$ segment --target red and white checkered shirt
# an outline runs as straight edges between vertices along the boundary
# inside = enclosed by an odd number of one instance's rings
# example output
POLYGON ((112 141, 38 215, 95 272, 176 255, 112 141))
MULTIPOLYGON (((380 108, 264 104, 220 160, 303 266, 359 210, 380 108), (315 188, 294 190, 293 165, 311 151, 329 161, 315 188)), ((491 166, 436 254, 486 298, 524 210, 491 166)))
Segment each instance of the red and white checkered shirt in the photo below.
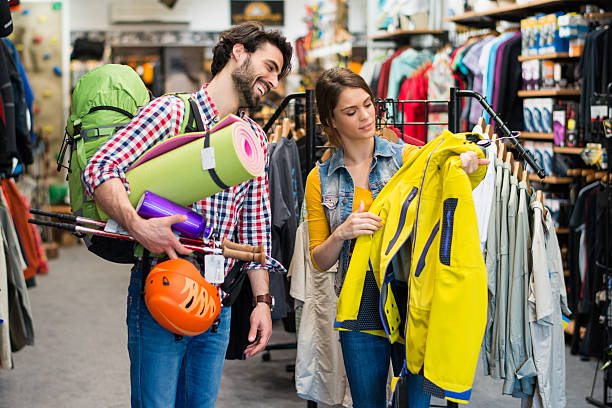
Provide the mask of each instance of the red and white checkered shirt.
MULTIPOLYGON (((285 272, 283 266, 277 261, 270 257, 271 245, 271 216, 268 181, 267 137, 259 125, 242 113, 242 118, 249 124, 259 137, 266 159, 265 174, 218 193, 193 204, 191 208, 204 216, 208 224, 212 226, 219 240, 228 239, 239 243, 257 246, 262 243, 266 251, 267 259, 265 266, 255 262, 246 264, 245 269, 263 269, 285 272)), ((97 151, 84 170, 82 181, 89 195, 93 197, 93 191, 103 182, 112 178, 120 178, 129 194, 129 185, 126 180, 125 171, 144 153, 158 142, 178 134, 185 115, 185 105, 179 97, 166 95, 153 100, 134 117, 128 125, 117 132, 97 151)), ((201 90, 191 95, 198 105, 205 129, 210 129, 220 120, 219 114, 204 85, 201 90)), ((225 273, 227 274, 235 262, 233 258, 225 258, 225 273)))

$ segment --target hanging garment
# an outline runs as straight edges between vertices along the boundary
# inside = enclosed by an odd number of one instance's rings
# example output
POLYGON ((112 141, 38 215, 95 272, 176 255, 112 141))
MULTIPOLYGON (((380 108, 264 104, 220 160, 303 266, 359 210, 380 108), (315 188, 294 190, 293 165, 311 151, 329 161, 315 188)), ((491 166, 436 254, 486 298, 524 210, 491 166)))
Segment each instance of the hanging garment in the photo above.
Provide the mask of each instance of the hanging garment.
POLYGON ((562 314, 571 315, 567 303, 561 256, 550 211, 544 219, 542 203, 533 199, 531 206, 533 213, 532 269, 530 279, 529 310, 531 334, 537 377, 535 393, 529 400, 528 406, 548 408, 563 408, 566 402, 565 395, 565 351, 562 314))
POLYGON ((14 96, 10 79, 7 59, 1 47, 0 48, 0 93, 2 104, 2 122, 0 125, 0 174, 10 175, 13 169, 12 159, 18 157, 17 143, 15 129, 15 107, 14 96))
MULTIPOLYGON (((4 228, 0 232, 0 369, 13 369, 12 360, 10 338, 9 306, 8 287, 7 261, 5 248, 6 246, 6 240, 4 237, 4 228)), ((0 211, 4 211, 1 207, 0 211)))
POLYGON ((2 225, 3 235, 5 242, 5 255, 7 258, 7 270, 9 313, 9 321, 11 350, 15 352, 27 345, 32 345, 34 342, 34 336, 32 310, 30 305, 29 296, 23 272, 26 268, 26 264, 23 259, 19 241, 7 206, 7 202, 2 194, 0 194, 0 225, 2 225))
POLYGON ((518 204, 516 216, 516 229, 513 261, 510 272, 510 284, 508 294, 508 306, 506 354, 506 373, 503 390, 504 394, 511 394, 515 397, 524 398, 533 394, 536 372, 532 349, 528 310, 529 282, 529 253, 531 246, 529 219, 530 198, 527 193, 527 186, 525 182, 521 181, 518 186, 518 204))
POLYGON ((498 263, 497 258, 499 234, 499 218, 502 216, 498 212, 500 201, 503 174, 502 169, 502 162, 495 155, 491 160, 489 167, 495 167, 494 192, 491 196, 491 207, 487 229, 487 239, 484 256, 487 272, 488 300, 487 321, 482 348, 483 371, 485 375, 491 375, 491 366, 493 363, 494 338, 493 333, 493 323, 495 319, 496 311, 497 281, 498 263))
MULTIPOLYGON (((497 156, 497 144, 491 143, 486 149, 486 156, 492 164, 487 167, 487 171, 483 180, 473 191, 473 196, 477 219, 480 239, 480 248, 482 253, 486 255, 485 248, 487 241, 489 220, 493 209, 492 202, 495 192, 495 179, 496 175, 495 170, 494 161, 497 156)), ((480 134, 484 138, 488 136, 483 135, 484 130, 477 126, 473 131, 480 134)))
POLYGON ((505 356, 507 305, 509 268, 508 259, 508 201, 510 193, 510 163, 502 163, 502 182, 500 200, 498 210, 499 218, 497 219, 500 229, 500 233, 498 236, 498 251, 496 301, 496 312, 493 324, 492 360, 490 368, 492 378, 499 379, 505 377, 505 356))
POLYGON ((351 407, 352 403, 348 382, 345 371, 338 333, 333 327, 336 310, 337 298, 334 288, 335 275, 337 266, 335 265, 328 271, 322 272, 315 269, 310 258, 307 219, 297 229, 294 253, 288 273, 291 277, 291 295, 296 301, 303 302, 298 327, 297 347, 295 371, 295 385, 299 397, 325 405, 351 407))
POLYGON ((37 273, 39 266, 38 250, 36 244, 28 219, 31 217, 26 208, 22 197, 13 180, 11 179, 3 179, 1 183, 11 217, 13 221, 23 248, 28 267, 22 272, 26 280, 33 278, 37 273))
POLYGON ((500 71, 500 81, 495 83, 498 91, 497 107, 496 111, 501 118, 503 118, 509 129, 514 130, 523 130, 524 126, 522 110, 522 99, 517 95, 522 85, 522 65, 518 58, 521 53, 521 36, 513 38, 507 43, 502 53, 502 61, 500 71))
POLYGON ((337 325, 346 320, 355 320, 357 316, 367 272, 371 270, 381 291, 379 307, 386 333, 392 343, 406 341, 406 369, 415 374, 423 373, 429 391, 453 401, 469 402, 473 378, 486 321, 487 284, 485 264, 479 249, 479 238, 471 190, 483 179, 487 169, 483 165, 469 177, 461 168, 460 153, 473 150, 483 159, 483 150, 471 142, 466 143, 466 135, 446 132, 423 147, 409 159, 383 189, 368 211, 381 217, 383 226, 373 235, 362 235, 357 240, 338 303, 337 325), (402 304, 395 300, 406 293, 397 282, 403 279, 407 283, 410 295, 407 303, 402 304), (392 267, 393 259, 402 250, 405 262, 400 264, 401 271, 392 267))
POLYGON ((5 41, 0 41, 0 52, 4 52, 4 58, 7 63, 7 67, 13 93, 13 98, 15 106, 15 134, 18 152, 22 164, 28 165, 33 163, 33 154, 28 115, 29 114, 24 87, 15 57, 12 53, 12 49, 8 47, 5 41))
MULTIPOLYGON (((297 227, 300 207, 304 196, 304 190, 301 175, 300 160, 297 146, 294 140, 282 137, 278 142, 271 145, 269 171, 269 183, 272 223, 272 257, 280 261, 286 269, 289 265, 291 260, 297 227)), ((288 295, 289 289, 289 284, 286 276, 270 270, 269 274, 270 292, 275 298, 275 306, 272 313, 273 320, 290 317, 292 325, 295 320, 293 313, 293 303, 288 295)))

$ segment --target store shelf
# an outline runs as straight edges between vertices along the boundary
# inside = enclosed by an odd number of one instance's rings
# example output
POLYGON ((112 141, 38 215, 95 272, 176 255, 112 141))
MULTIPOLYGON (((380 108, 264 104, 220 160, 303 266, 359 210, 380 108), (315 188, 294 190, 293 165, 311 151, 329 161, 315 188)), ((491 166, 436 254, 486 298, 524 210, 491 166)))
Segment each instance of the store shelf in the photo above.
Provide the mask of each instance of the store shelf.
POLYGON ((570 154, 579 154, 585 149, 581 147, 558 147, 556 146, 552 148, 555 153, 570 154))
POLYGON ((568 52, 560 52, 558 53, 552 53, 536 55, 523 56, 519 56, 518 59, 521 62, 531 60, 543 60, 558 59, 562 59, 579 58, 579 56, 570 56, 568 52))
MULTIPOLYGON (((520 4, 497 8, 483 12, 469 12, 456 16, 445 18, 445 21, 453 22, 464 25, 482 27, 489 27, 494 25, 497 20, 513 21, 517 22, 529 15, 533 15, 540 12, 547 13, 557 11, 578 11, 580 7, 586 3, 582 0, 538 0, 520 4)), ((603 7, 610 7, 609 0, 593 0, 588 3, 594 3, 603 7)))
POLYGON ((556 228, 555 230, 557 234, 568 234, 569 232, 569 228, 556 228))
POLYGON ((552 133, 543 133, 529 132, 525 132, 521 131, 520 134, 519 138, 522 139, 544 140, 551 140, 551 142, 554 138, 554 134, 552 133))
POLYGON ((569 184, 573 181, 573 177, 545 177, 543 180, 539 178, 540 177, 535 174, 530 174, 529 176, 529 180, 535 182, 537 182, 549 184, 569 184))
POLYGON ((582 90, 578 89, 543 89, 539 90, 524 90, 518 91, 518 97, 544 97, 567 96, 580 96, 582 90))
POLYGON ((409 38, 413 36, 420 35, 431 35, 440 36, 448 34, 445 30, 398 30, 391 33, 377 35, 370 37, 371 40, 376 41, 398 41, 409 38))

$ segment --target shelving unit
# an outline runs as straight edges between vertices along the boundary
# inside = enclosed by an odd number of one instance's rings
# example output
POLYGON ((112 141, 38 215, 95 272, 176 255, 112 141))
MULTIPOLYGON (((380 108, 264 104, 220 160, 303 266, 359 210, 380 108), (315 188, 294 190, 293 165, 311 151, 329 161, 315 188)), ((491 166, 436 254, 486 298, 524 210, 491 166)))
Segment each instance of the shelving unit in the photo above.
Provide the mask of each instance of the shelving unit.
POLYGON ((526 132, 521 132, 519 137, 520 139, 541 140, 553 140, 554 138, 554 134, 550 133, 546 133, 526 132))
MULTIPOLYGON (((483 12, 469 12, 459 15, 445 18, 445 21, 455 22, 455 23, 469 26, 482 27, 491 27, 499 20, 513 21, 517 22, 529 15, 559 11, 578 11, 581 5, 586 3, 581 0, 537 0, 526 3, 497 8, 483 12)), ((609 0, 593 0, 588 3, 598 5, 602 7, 610 6, 609 0)))
POLYGON ((547 184, 569 184, 573 181, 573 177, 545 177, 544 179, 540 179, 538 175, 533 174, 529 174, 529 180, 533 182, 537 182, 547 184))
POLYGON ((542 89, 538 90, 524 90, 518 91, 518 97, 545 97, 568 96, 580 96, 582 90, 578 89, 542 89))
POLYGON ((555 153, 570 154, 579 154, 585 149, 582 147, 558 147, 556 146, 552 148, 555 153))
POLYGON ((532 60, 543 60, 566 59, 576 59, 580 56, 570 56, 568 52, 560 52, 558 53, 541 54, 539 55, 519 56, 518 59, 520 62, 532 60))
POLYGON ((398 30, 391 33, 381 34, 370 37, 371 40, 376 41, 401 41, 417 35, 423 35, 446 36, 447 32, 444 30, 398 30))

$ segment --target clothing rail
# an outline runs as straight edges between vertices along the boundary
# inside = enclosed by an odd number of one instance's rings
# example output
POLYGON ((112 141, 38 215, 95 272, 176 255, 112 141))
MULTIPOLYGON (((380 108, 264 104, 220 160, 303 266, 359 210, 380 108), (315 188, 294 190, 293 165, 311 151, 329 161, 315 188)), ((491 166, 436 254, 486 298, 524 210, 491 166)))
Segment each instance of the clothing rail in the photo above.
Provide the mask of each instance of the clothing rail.
POLYGON ((513 135, 511 131, 507 127, 502 120, 487 102, 483 96, 472 90, 460 90, 453 87, 450 91, 449 114, 449 130, 455 132, 459 127, 460 108, 461 104, 460 97, 471 97, 476 99, 495 122, 499 130, 504 134, 503 137, 507 137, 511 141, 518 152, 520 158, 526 161, 540 178, 544 179, 546 175, 545 171, 536 163, 534 158, 531 153, 527 151, 513 135))
POLYGON ((306 148, 308 163, 314 163, 314 133, 316 124, 315 119, 314 92, 312 89, 308 89, 304 92, 300 93, 295 93, 287 95, 273 114, 268 120, 263 127, 264 132, 268 133, 274 123, 286 108, 291 100, 301 98, 305 98, 305 114, 306 118, 305 122, 306 138, 306 148))

